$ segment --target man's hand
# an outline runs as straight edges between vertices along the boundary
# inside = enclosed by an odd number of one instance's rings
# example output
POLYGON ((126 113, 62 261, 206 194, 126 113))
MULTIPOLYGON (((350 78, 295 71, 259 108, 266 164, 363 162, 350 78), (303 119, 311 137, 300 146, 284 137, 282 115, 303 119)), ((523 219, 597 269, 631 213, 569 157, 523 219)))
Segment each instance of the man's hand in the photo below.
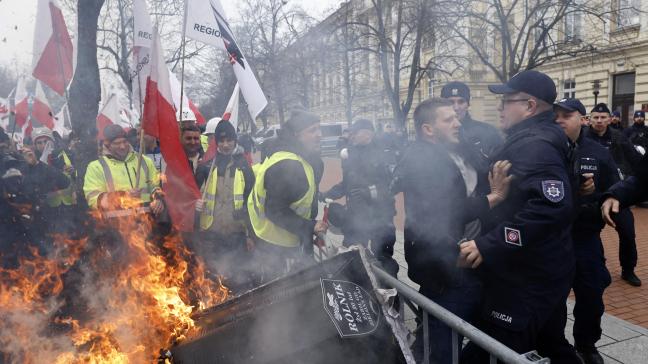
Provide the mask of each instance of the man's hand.
POLYGON ((200 212, 202 212, 204 208, 204 200, 200 199, 199 198, 196 202, 195 207, 195 211, 200 212))
POLYGON ((250 237, 246 237, 246 247, 247 251, 251 252, 254 251, 255 247, 255 243, 253 239, 250 237))
POLYGON ((325 222, 320 220, 316 222, 314 229, 314 233, 317 235, 326 233, 328 229, 328 224, 325 222))
POLYGON ((73 175, 74 173, 74 167, 71 165, 65 165, 64 168, 64 172, 68 174, 69 175, 73 175))
POLYGON ((473 268, 476 268, 482 263, 483 259, 478 249, 474 240, 471 240, 460 244, 459 249, 460 247, 459 262, 460 266, 464 266, 473 268))
POLYGON ((612 213, 615 214, 619 213, 620 204, 618 200, 609 196, 604 202, 601 207, 602 216, 605 222, 612 227, 617 227, 612 217, 612 213))
POLYGON ((162 201, 157 199, 154 199, 150 204, 150 208, 152 213, 157 216, 158 215, 160 215, 164 210, 164 205, 162 201))
POLYGON ((506 199, 513 176, 507 174, 512 166, 512 165, 509 161, 506 160, 502 161, 497 161, 493 166, 488 176, 491 193, 487 197, 491 208, 495 206, 506 199))
POLYGON ((22 147, 21 152, 27 163, 32 166, 36 165, 38 163, 38 159, 37 159, 33 150, 32 149, 27 147, 22 147))
POLYGON ((593 179, 594 175, 593 173, 586 173, 582 175, 585 179, 585 180, 580 186, 579 193, 581 196, 585 196, 590 195, 595 192, 595 184, 593 179))

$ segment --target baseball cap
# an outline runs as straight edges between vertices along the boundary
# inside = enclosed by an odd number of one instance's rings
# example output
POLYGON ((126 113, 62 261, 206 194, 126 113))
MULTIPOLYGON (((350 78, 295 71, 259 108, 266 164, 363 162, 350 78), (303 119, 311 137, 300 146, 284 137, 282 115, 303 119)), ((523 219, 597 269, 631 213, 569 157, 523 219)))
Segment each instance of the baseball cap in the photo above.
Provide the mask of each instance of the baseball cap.
POLYGON ((599 103, 590 111, 593 112, 597 112, 610 114, 610 111, 608 107, 605 103, 599 103))
POLYGON ((441 97, 443 98, 458 97, 463 97, 466 101, 470 101, 470 89, 465 83, 457 81, 452 81, 443 86, 441 93, 441 97))
POLYGON ((489 85, 488 88, 492 93, 499 94, 507 94, 519 92, 523 92, 535 97, 548 103, 553 104, 557 95, 555 83, 550 77, 543 73, 533 70, 525 70, 515 75, 507 82, 503 84, 489 85))
POLYGON ((634 112, 634 117, 644 117, 645 119, 645 112, 641 110, 638 110, 634 112))
POLYGON ((573 98, 569 98, 571 99, 562 99, 554 104, 554 107, 557 107, 571 112, 576 111, 577 111, 582 115, 586 115, 586 110, 584 106, 580 101, 580 100, 573 98))

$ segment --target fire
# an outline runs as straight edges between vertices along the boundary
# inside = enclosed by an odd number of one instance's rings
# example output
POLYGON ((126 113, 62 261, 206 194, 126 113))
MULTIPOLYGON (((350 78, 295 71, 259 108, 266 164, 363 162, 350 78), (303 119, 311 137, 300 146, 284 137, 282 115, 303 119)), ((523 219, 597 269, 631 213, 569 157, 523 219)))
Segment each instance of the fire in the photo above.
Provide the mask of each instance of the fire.
POLYGON ((58 363, 136 363, 153 362, 159 354, 160 349, 167 348, 182 340, 196 328, 191 315, 197 310, 226 301, 229 292, 218 277, 210 277, 202 261, 196 257, 185 247, 179 234, 175 233, 157 239, 152 237, 153 221, 147 216, 103 220, 97 215, 95 228, 90 237, 80 240, 71 240, 60 236, 55 237, 52 252, 45 257, 40 255, 36 249, 31 249, 31 256, 22 258, 18 267, 9 269, 0 268, 0 319, 3 323, 0 333, 0 350, 9 355, 10 362, 31 363, 51 362, 58 363))

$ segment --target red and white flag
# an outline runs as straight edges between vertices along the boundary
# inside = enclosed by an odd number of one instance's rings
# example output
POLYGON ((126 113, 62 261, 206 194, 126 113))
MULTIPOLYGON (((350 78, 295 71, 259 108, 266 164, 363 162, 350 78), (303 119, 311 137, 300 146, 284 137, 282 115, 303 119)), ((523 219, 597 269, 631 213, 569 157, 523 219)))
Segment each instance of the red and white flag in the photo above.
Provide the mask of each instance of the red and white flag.
POLYGON ((13 112, 15 113, 15 126, 12 126, 12 133, 16 131, 24 134, 27 130, 31 131, 31 123, 29 119, 29 96, 26 89, 26 82, 25 77, 21 76, 18 79, 15 91, 13 112))
POLYGON ((64 137, 70 134, 71 130, 67 127, 70 125, 68 118, 69 112, 67 108, 67 104, 64 104, 57 115, 54 118, 54 126, 53 131, 58 132, 60 136, 64 137))
MULTIPOLYGON (((182 95, 182 115, 178 115, 178 121, 191 120, 195 120, 198 125, 203 125, 207 123, 204 117, 200 112, 197 107, 187 96, 185 91, 182 95)), ((181 86, 180 82, 175 75, 169 69, 169 77, 173 100, 176 110, 180 111, 180 104, 181 86)))
POLYGON ((239 100, 240 88, 238 83, 237 83, 231 96, 229 100, 225 111, 223 115, 222 120, 228 120, 234 127, 236 130, 238 123, 239 104, 239 100))
POLYGON ((96 119, 97 136, 97 140, 104 140, 104 130, 107 126, 115 124, 123 127, 119 110, 119 106, 116 94, 112 93, 109 97, 107 101, 103 106, 98 115, 96 119))
POLYGON ((40 127, 46 127, 51 130, 54 129, 54 116, 50 106, 46 95, 43 89, 41 82, 36 81, 35 88, 35 94, 33 98, 31 117, 32 126, 35 128, 40 127))
POLYGON ((174 225, 181 231, 193 231, 195 204, 200 197, 200 192, 197 186, 186 155, 180 142, 180 135, 173 102, 168 69, 165 63, 163 49, 156 28, 153 32, 154 40, 151 55, 151 71, 147 84, 142 127, 147 134, 157 137, 160 142, 161 153, 167 164, 165 172, 166 176, 163 188, 166 193, 166 202, 174 225))
POLYGON ((56 0, 38 0, 33 49, 33 69, 32 73, 35 78, 43 82, 60 95, 64 95, 66 89, 73 77, 74 66, 74 62, 73 58, 74 54, 72 41, 70 36, 61 10, 56 0))

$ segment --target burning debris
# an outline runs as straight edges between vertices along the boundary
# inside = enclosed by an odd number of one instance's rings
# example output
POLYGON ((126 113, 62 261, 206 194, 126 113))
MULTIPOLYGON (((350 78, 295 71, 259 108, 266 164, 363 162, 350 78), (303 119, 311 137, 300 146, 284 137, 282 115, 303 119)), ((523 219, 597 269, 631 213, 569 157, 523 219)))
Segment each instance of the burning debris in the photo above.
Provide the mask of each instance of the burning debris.
POLYGON ((93 236, 79 240, 71 240, 61 236, 55 237, 52 252, 42 257, 36 248, 32 248, 29 255, 21 258, 17 268, 3 268, 0 272, 0 319, 3 323, 0 340, 5 362, 16 363, 137 363, 152 362, 159 354, 160 348, 167 348, 180 342, 196 328, 191 315, 199 309, 225 302, 229 293, 217 277, 210 277, 201 260, 193 256, 184 245, 179 234, 173 233, 163 238, 153 235, 153 221, 147 214, 136 218, 111 219, 109 225, 98 216, 93 236))

